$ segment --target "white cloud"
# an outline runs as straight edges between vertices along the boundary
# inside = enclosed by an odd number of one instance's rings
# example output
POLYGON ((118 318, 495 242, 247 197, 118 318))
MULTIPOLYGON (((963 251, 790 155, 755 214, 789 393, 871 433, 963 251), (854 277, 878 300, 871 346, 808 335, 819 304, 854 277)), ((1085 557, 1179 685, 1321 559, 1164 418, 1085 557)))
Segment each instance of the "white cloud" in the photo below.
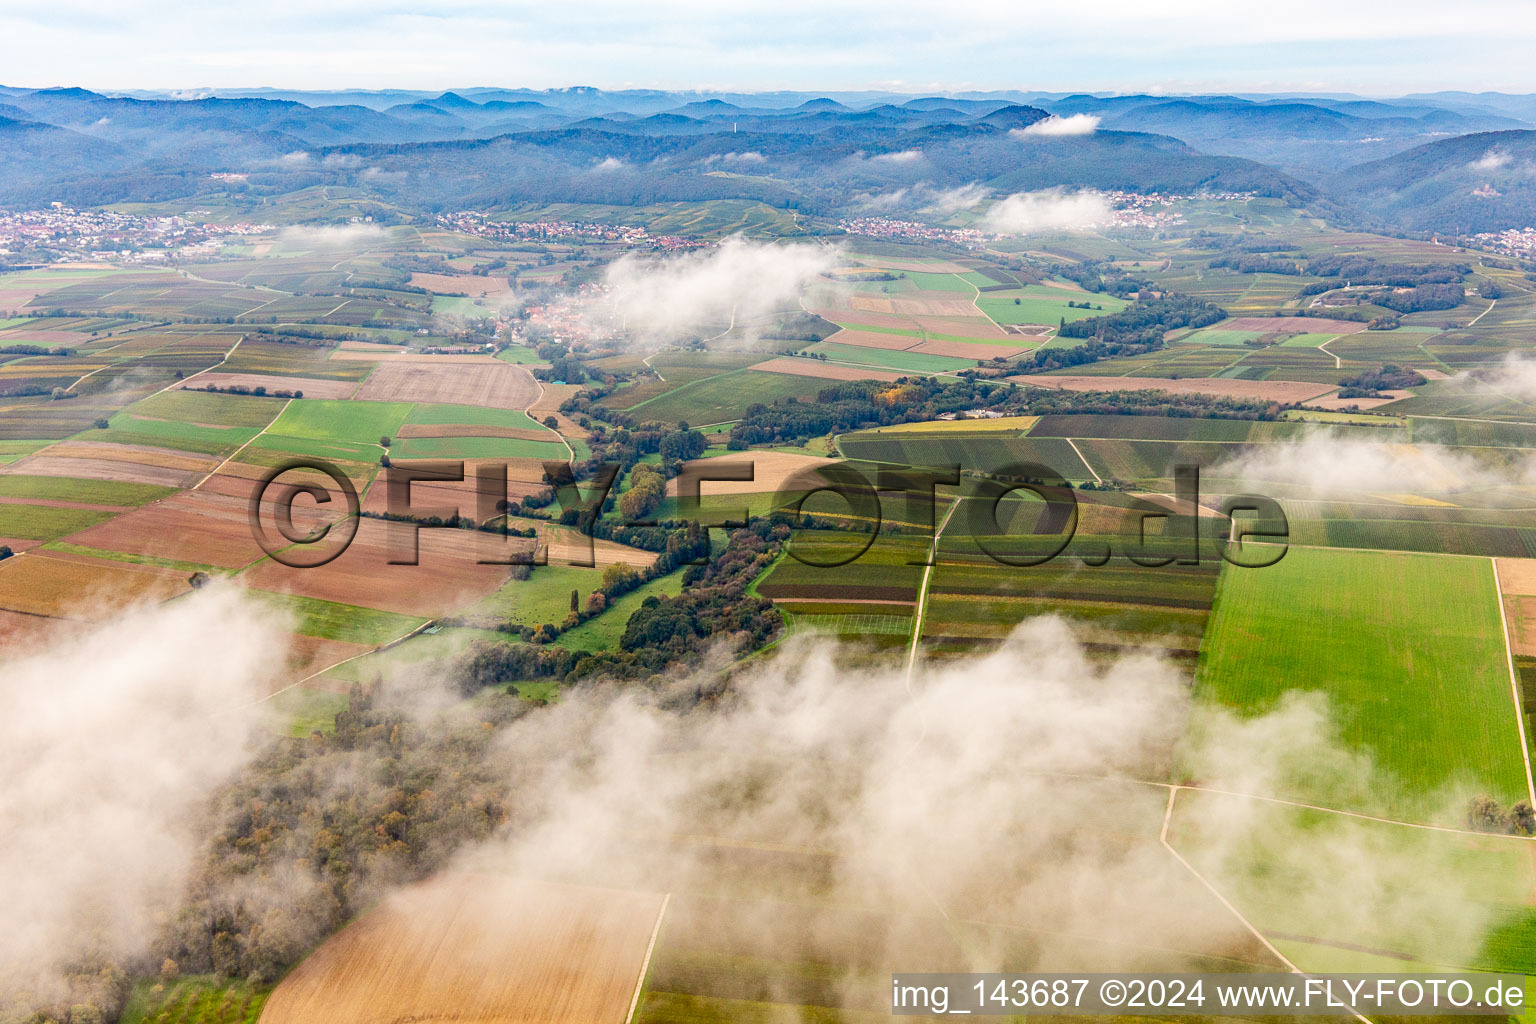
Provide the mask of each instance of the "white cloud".
POLYGON ((7 880, 7 896, 0 914, 0 994, 28 991, 43 999, 68 998, 71 974, 100 955, 122 960, 143 954, 158 925, 175 908, 203 830, 203 801, 249 758, 259 724, 249 706, 283 670, 287 638, 273 615, 232 587, 214 586, 165 605, 129 613, 107 625, 62 638, 30 655, 10 658, 0 672, 0 827, 0 876, 7 880))
POLYGON ((1487 172, 1502 169, 1510 163, 1512 158, 1509 154, 1495 147, 1488 150, 1478 159, 1469 163, 1468 167, 1474 171, 1487 172))
POLYGON ((1068 193, 1060 188, 1033 192, 1014 194, 995 204, 987 211, 983 223, 986 228, 999 234, 1027 234, 1045 231, 1082 230, 1108 223, 1112 218, 1112 210, 1107 200, 1100 194, 1089 192, 1068 193))
POLYGON ((642 344, 670 343, 696 332, 705 325, 741 324, 778 309, 797 309, 799 296, 808 285, 837 264, 836 249, 823 245, 758 243, 733 235, 714 249, 660 261, 628 255, 610 265, 605 276, 608 289, 606 304, 642 344))
POLYGON ((919 149, 909 149, 896 152, 878 154, 870 158, 872 161, 899 164, 913 163, 923 158, 923 152, 919 149))
POLYGON ((974 182, 950 189, 936 192, 923 209, 927 212, 946 216, 978 206, 988 195, 986 188, 979 183, 974 182))
POLYGON ((595 163, 592 169, 595 172, 608 172, 620 170, 628 167, 628 164, 620 158, 609 156, 595 163))
POLYGON ((1093 134, 1097 129, 1101 120, 1098 115, 1084 114, 1077 114, 1064 117, 1052 116, 1022 128, 1013 130, 1009 133, 1019 137, 1040 136, 1072 136, 1093 134))

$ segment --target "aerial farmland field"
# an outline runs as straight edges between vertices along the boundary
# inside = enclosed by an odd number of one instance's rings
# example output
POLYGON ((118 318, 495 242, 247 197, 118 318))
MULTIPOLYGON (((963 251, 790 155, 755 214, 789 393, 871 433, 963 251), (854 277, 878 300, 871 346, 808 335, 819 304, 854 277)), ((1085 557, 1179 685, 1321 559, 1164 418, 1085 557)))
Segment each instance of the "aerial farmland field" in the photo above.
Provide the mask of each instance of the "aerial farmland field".
POLYGON ((1288 690, 1320 694, 1328 700, 1347 748, 1371 758, 1384 778, 1379 792, 1331 791, 1327 778, 1281 783, 1276 794, 1347 809, 1425 819, 1455 790, 1476 790, 1510 802, 1529 796, 1492 564, 1489 559, 1440 555, 1292 548, 1279 563, 1264 569, 1224 569, 1200 666, 1198 692, 1203 701, 1247 715, 1264 713, 1288 690))

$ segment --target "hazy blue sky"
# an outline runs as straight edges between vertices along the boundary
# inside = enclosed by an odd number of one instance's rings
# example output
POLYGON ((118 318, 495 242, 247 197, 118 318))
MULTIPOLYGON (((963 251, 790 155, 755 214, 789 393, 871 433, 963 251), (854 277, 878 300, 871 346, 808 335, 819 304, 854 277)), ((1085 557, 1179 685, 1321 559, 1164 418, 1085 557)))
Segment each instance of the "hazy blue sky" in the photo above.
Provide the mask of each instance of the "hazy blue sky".
POLYGON ((1339 0, 1290 0, 1262 5, 1183 0, 926 3, 807 0, 642 3, 598 2, 478 3, 455 0, 338 0, 182 3, 159 0, 5 0, 0 6, 0 84, 26 86, 78 85, 96 89, 283 86, 293 88, 385 87, 564 86, 760 89, 941 89, 1347 91, 1380 95, 1442 88, 1536 92, 1536 14, 1530 0, 1406 0, 1369 4, 1339 0))

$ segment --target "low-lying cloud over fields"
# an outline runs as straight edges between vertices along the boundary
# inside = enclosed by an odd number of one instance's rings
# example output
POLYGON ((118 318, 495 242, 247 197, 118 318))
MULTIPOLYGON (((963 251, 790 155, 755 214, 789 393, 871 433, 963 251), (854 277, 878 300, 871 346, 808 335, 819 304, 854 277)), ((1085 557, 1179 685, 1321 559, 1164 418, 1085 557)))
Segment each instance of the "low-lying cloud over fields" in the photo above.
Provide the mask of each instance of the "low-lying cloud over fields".
POLYGON ((9 889, 0 916, 0 996, 28 991, 41 1001, 88 1001, 97 962, 133 958, 149 948, 159 924, 180 902, 187 869, 208 828, 201 815, 212 792, 247 763, 254 750, 254 716, 233 711, 256 700, 281 669, 286 635, 269 614, 234 590, 215 586, 163 606, 131 612, 109 625, 68 638, 0 667, 0 833, 0 872, 9 889))
POLYGON ((663 260, 626 256, 610 265, 605 276, 609 291, 603 302, 605 309, 621 317, 640 347, 654 347, 724 332, 732 322, 740 326, 774 312, 799 310, 799 298, 805 289, 837 264, 837 249, 817 244, 778 245, 755 242, 734 235, 714 249, 663 260))
POLYGON ((1536 483, 1536 462, 1515 449, 1490 449, 1474 457, 1467 450, 1432 444, 1395 443, 1387 440, 1360 440, 1358 436, 1320 429, 1298 441, 1250 446, 1243 454, 1215 465, 1205 475, 1227 489, 1279 496, 1345 498, 1384 493, 1453 493, 1536 483))
MULTIPOLYGON (((808 893, 805 860, 827 864, 816 903, 871 909, 862 941, 886 959, 941 969, 932 921, 980 925, 967 944, 968 969, 996 969, 1017 952, 1018 928, 1048 935, 1028 957, 1041 970, 1163 963, 1180 954, 1225 953, 1263 960, 1267 955, 1244 925, 1159 841, 1169 790, 1158 783, 1192 768, 1205 786, 1240 793, 1275 793, 1298 772, 1332 771, 1341 787, 1387 787, 1366 758, 1339 743, 1326 702, 1315 695, 1282 702, 1272 714, 1244 720, 1192 706, 1186 677, 1172 664, 1149 655, 1095 662, 1062 620, 1048 617, 1027 621, 997 653, 919 667, 910 684, 899 666, 851 669, 832 644, 793 646, 773 664, 741 677, 720 703, 679 717, 642 689, 581 691, 506 730, 503 752, 523 768, 513 786, 533 799, 504 838, 471 851, 463 866, 684 894, 744 884, 770 902, 691 926, 685 916, 669 924, 670 941, 705 949, 748 931, 777 936, 788 959, 807 947, 836 962, 832 935, 788 933, 775 917, 808 893), (733 876, 733 855, 754 850, 746 876, 733 876), (1198 749, 1183 740, 1192 714, 1198 718, 1198 749), (904 930, 914 917, 931 922, 915 935, 904 930)), ((1337 817, 1301 827, 1284 804, 1185 792, 1184 854, 1227 894, 1246 892, 1257 863, 1332 864, 1341 875, 1297 871, 1287 897, 1298 909, 1288 919, 1321 936, 1337 934, 1344 914, 1364 912, 1417 924, 1402 933, 1407 947, 1451 937, 1460 953, 1473 953, 1493 913, 1463 905, 1469 894, 1433 851, 1405 852, 1337 817), (1373 901, 1369 911, 1343 908, 1339 876, 1373 901), (1399 882, 1435 876, 1436 892, 1399 882)))
POLYGON ((1001 234, 1028 234, 1041 232, 1082 230, 1106 224, 1113 218, 1109 202, 1100 194, 1088 192, 1069 193, 1059 188, 1011 195, 992 206, 983 219, 983 228, 1001 234))

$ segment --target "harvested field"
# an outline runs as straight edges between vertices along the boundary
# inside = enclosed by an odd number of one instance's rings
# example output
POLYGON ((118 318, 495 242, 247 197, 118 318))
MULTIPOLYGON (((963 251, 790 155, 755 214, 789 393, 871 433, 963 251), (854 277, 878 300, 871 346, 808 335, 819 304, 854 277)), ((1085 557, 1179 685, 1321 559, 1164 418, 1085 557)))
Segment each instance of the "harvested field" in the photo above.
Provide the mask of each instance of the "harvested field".
POLYGON ((472 297, 510 295, 514 291, 505 276, 454 275, 419 273, 412 273, 409 282, 410 286, 423 288, 438 294, 460 294, 472 297))
POLYGON ((665 901, 658 895, 473 875, 451 875, 433 879, 395 894, 327 942, 286 977, 267 1000, 260 1024, 376 1024, 381 1021, 457 1022, 472 1021, 535 1024, 625 1024, 665 901))
POLYGON ((1027 352, 1029 348, 1006 344, 974 343, 930 340, 921 343, 906 350, 917 353, 981 360, 986 360, 999 357, 1006 359, 1027 352))
POLYGON ((189 486, 215 466, 218 461, 182 452, 137 445, 89 442, 69 442, 51 446, 40 453, 20 459, 6 467, 5 472, 37 476, 66 477, 138 483, 181 488, 189 486))
MULTIPOLYGON (((493 465, 505 463, 507 470, 507 497, 514 500, 545 489, 542 461, 534 459, 508 459, 504 460, 466 460, 465 479, 461 481, 421 481, 412 483, 410 491, 411 501, 416 508, 440 507, 457 509, 461 516, 473 517, 477 515, 476 467, 483 463, 493 465)), ((364 511, 381 513, 387 509, 387 488, 382 477, 363 499, 364 511)), ((403 468, 411 466, 413 461, 401 459, 393 463, 403 468)))
POLYGON ((547 429, 527 429, 486 425, 460 424, 406 424, 398 429, 395 436, 400 439, 415 438, 438 438, 489 437, 539 441, 551 441, 551 435, 547 429))
POLYGON ((439 403, 482 406, 521 410, 533 403, 539 396, 538 382, 522 367, 489 357, 469 357, 470 362, 439 363, 439 357, 428 357, 426 362, 382 362, 353 396, 358 400, 439 403))
POLYGON ((531 417, 542 423, 545 418, 552 415, 556 418, 558 432, 568 438, 586 439, 591 433, 559 411, 559 407, 581 389, 578 385, 544 383, 540 382, 541 390, 540 398, 526 410, 531 417))
POLYGON ((548 541, 546 550, 549 564, 584 565, 590 560, 595 568, 601 568, 614 564, 624 564, 639 568, 648 568, 658 557, 655 553, 605 540, 581 537, 576 531, 561 527, 551 527, 544 534, 548 541))
POLYGON ((944 260, 916 260, 880 257, 869 258, 853 257, 856 261, 868 266, 896 271, 942 274, 947 273, 962 274, 969 273, 969 268, 956 263, 944 260))
POLYGON ((1306 403, 1309 407, 1332 411, 1340 411, 1349 409, 1368 410, 1410 397, 1413 393, 1407 390, 1382 391, 1383 398, 1345 398, 1333 397, 1316 399, 1306 403))
POLYGON ((189 590, 185 573, 146 566, 130 565, 57 552, 35 551, 0 562, 0 610, 90 621, 104 620, 132 603, 159 601, 189 590))
MULTIPOLYGON (((750 481, 708 481, 701 483, 701 497, 741 494, 774 493, 788 479, 803 469, 832 464, 840 460, 835 460, 786 452, 760 451, 747 450, 724 457, 699 461, 707 468, 709 463, 728 463, 750 462, 754 468, 754 479, 750 481)), ((676 497, 678 482, 675 478, 666 484, 666 496, 676 497)))
POLYGON ((1536 559, 1500 558, 1495 562, 1508 625, 1510 647, 1517 656, 1536 656, 1536 559))
MULTIPOLYGON (((154 557, 225 568, 235 568, 249 564, 264 554, 255 540, 248 519, 247 496, 200 491, 179 494, 76 533, 69 538, 71 542, 101 550, 154 557)), ((302 498, 294 504, 294 526, 303 530, 312 505, 302 498)))
POLYGON ((825 307, 813 309, 812 312, 831 322, 837 323, 911 330, 916 329, 912 318, 893 314, 854 309, 850 307, 825 307))
POLYGON ((1224 331, 1250 331, 1262 333, 1351 334, 1366 330, 1366 324, 1362 322, 1309 317, 1239 317, 1220 323, 1217 328, 1224 331))
POLYGON ((971 319, 978 317, 978 309, 969 299, 928 297, 924 296, 902 296, 893 300, 894 312, 907 315, 937 317, 951 317, 971 319))
POLYGON ((786 357, 781 357, 753 365, 750 369, 775 373, 831 380, 869 380, 894 381, 907 375, 888 371, 866 370, 848 366, 832 365, 815 360, 786 357))
POLYGON ((331 352, 326 361, 344 363, 352 362, 377 363, 423 363, 431 365, 448 365, 456 363, 482 363, 494 357, 477 354, 439 354, 433 355, 416 352, 397 346, 359 342, 345 342, 338 349, 331 352), (369 346, 364 348, 348 346, 369 346))
POLYGON ((921 343, 920 339, 907 335, 898 335, 849 329, 845 328, 825 339, 829 343, 845 344, 854 346, 892 351, 909 350, 921 343))
POLYGON ((356 536, 343 554, 321 567, 297 569, 267 559, 249 569, 239 578, 255 588, 435 619, 495 591, 509 575, 508 566, 477 564, 488 548, 499 544, 500 538, 476 532, 442 528, 420 528, 417 565, 391 565, 387 528, 402 526, 366 518, 360 521, 356 536))
POLYGON ((350 340, 341 341, 338 350, 342 352, 359 352, 393 354, 397 355, 406 351, 402 346, 379 343, 350 340))
POLYGON ((931 334, 939 334, 965 337, 1007 339, 1011 335, 991 321, 980 317, 970 318, 925 316, 917 316, 913 318, 921 329, 931 334))
POLYGON ((1277 380, 1259 381, 1219 378, 1096 377, 1091 376, 1019 375, 1004 379, 1033 386, 1079 392, 1103 391, 1160 390, 1175 394, 1200 394, 1238 398, 1268 400, 1287 404, 1304 402, 1337 389, 1337 385, 1277 380))
POLYGON ((206 372, 177 385, 177 389, 196 390, 212 386, 223 388, 238 386, 249 388, 264 387, 270 392, 278 390, 302 391, 306 399, 347 399, 359 385, 352 381, 297 377, 287 377, 248 373, 206 372))

